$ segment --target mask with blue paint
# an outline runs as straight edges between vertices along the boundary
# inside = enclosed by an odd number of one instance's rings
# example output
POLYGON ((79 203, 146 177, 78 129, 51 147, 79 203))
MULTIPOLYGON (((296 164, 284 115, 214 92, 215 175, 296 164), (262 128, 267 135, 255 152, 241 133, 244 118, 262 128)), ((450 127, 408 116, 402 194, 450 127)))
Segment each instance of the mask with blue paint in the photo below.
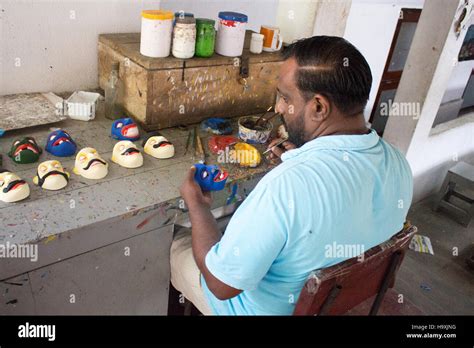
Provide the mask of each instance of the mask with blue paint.
POLYGON ((111 128, 111 134, 112 138, 119 140, 126 140, 135 141, 139 139, 140 137, 138 128, 135 122, 130 118, 122 118, 114 121, 111 128))
POLYGON ((228 177, 228 173, 215 165, 207 165, 198 163, 193 166, 196 168, 195 179, 198 183, 203 191, 217 191, 222 190, 225 186, 226 181, 228 177))
POLYGON ((46 147, 46 151, 54 155, 54 156, 63 157, 71 156, 75 154, 77 148, 76 144, 69 134, 65 131, 61 129, 54 131, 50 133, 47 139, 46 147))

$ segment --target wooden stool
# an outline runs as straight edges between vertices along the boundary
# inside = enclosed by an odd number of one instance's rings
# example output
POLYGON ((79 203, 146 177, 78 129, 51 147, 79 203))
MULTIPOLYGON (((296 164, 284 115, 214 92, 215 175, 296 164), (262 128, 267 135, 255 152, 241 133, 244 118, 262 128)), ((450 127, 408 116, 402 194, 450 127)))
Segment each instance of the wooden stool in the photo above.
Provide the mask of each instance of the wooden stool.
POLYGON ((433 209, 435 211, 439 211, 441 207, 451 213, 459 223, 466 227, 468 226, 470 221, 474 215, 474 199, 466 196, 455 190, 456 187, 460 187, 472 190, 474 191, 474 166, 471 165, 464 162, 459 162, 449 170, 439 192, 436 197, 433 209), (452 196, 456 197, 469 204, 469 208, 465 209, 455 205, 450 200, 451 195, 452 196))

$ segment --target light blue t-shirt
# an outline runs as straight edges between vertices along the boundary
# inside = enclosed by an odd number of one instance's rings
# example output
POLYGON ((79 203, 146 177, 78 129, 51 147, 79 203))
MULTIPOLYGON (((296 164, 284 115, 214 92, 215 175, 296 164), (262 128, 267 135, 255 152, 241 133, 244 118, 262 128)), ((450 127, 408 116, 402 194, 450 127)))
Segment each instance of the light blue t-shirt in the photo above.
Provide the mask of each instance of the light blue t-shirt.
POLYGON ((213 275, 226 284, 244 291, 235 297, 222 302, 211 293, 202 277, 202 285, 209 304, 214 313, 220 315, 288 315, 293 313, 300 292, 309 274, 314 270, 327 267, 360 254, 388 239, 402 229, 411 203, 413 185, 410 167, 402 154, 382 139, 373 130, 367 135, 339 135, 319 137, 298 148, 283 154, 281 164, 265 175, 234 214, 221 240, 211 248, 205 259, 206 266, 213 275))

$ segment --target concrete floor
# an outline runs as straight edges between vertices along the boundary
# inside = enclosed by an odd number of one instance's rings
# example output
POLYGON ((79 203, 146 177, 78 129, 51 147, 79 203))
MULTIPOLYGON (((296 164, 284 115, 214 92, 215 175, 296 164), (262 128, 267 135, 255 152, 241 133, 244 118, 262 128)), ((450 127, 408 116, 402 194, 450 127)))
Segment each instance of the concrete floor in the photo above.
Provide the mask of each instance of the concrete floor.
MULTIPOLYGON (((408 219, 414 225, 418 227, 418 234, 430 237, 435 255, 419 253, 409 249, 399 271, 395 285, 395 291, 401 294, 425 314, 430 315, 474 315, 474 270, 467 266, 466 258, 474 253, 474 219, 466 229, 448 216, 448 214, 442 212, 436 213, 431 210, 433 200, 427 199, 412 206, 408 215, 408 219), (453 251, 457 246, 459 255, 454 257, 453 251)), ((398 314, 408 314, 403 312, 398 314)))

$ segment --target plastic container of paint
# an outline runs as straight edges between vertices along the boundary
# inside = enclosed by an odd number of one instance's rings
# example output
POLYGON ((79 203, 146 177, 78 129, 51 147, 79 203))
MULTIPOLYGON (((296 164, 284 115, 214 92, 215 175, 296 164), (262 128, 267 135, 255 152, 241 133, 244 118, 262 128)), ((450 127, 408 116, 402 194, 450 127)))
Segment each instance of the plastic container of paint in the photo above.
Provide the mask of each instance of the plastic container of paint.
POLYGON ((178 58, 185 59, 193 57, 195 52, 196 38, 196 25, 194 17, 177 17, 175 25, 173 31, 173 38, 172 53, 174 57, 178 58))
POLYGON ((235 12, 230 12, 226 11, 224 12, 219 12, 218 30, 217 33, 215 49, 216 53, 224 56, 235 57, 242 55, 245 37, 245 32, 248 19, 247 15, 235 12))
POLYGON ((215 29, 215 21, 211 19, 201 18, 196 18, 196 30, 197 30, 195 54, 198 57, 208 57, 212 56, 214 52, 216 32, 215 29))
POLYGON ((250 48, 250 52, 255 54, 259 54, 262 53, 263 49, 264 35, 256 33, 252 33, 251 37, 250 48))
POLYGON ((166 57, 170 54, 172 34, 174 16, 173 12, 160 10, 143 10, 141 14, 142 18, 141 29, 140 52, 142 55, 150 57, 166 57))

